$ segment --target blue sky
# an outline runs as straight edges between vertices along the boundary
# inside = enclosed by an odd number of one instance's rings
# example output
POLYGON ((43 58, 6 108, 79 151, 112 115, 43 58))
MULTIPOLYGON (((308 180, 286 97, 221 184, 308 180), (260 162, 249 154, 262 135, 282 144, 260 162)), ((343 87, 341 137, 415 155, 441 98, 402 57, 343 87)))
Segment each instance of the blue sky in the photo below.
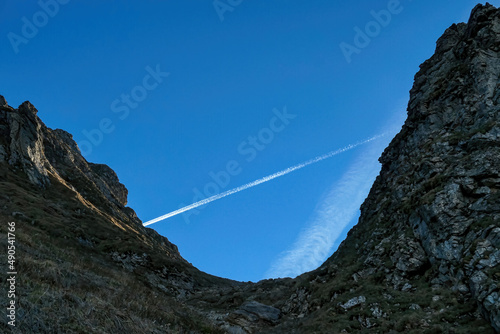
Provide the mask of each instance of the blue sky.
MULTIPOLYGON (((466 21, 476 1, 355 1, 345 2, 326 0, 298 1, 88 1, 49 0, 37 2, 2 1, 0 5, 1 93, 13 107, 28 99, 38 108, 40 117, 50 128, 61 128, 71 132, 89 161, 109 164, 129 190, 129 205, 146 221, 192 203, 198 191, 211 190, 212 176, 231 169, 231 177, 219 181, 219 191, 229 190, 314 157, 370 137, 400 124, 414 76, 422 62, 433 54, 436 39, 453 23, 466 21), (290 118, 275 119, 286 110, 290 118)), ((180 215, 150 226, 179 246, 182 255, 200 269, 215 275, 246 281, 278 276, 292 276, 315 267, 331 254, 356 220, 357 210, 377 172, 377 157, 390 138, 355 149, 269 182, 209 204, 190 215, 180 215), (326 228, 331 235, 326 242, 306 237, 319 227, 326 228), (290 256, 300 253, 305 243, 321 248, 313 255, 290 256)))

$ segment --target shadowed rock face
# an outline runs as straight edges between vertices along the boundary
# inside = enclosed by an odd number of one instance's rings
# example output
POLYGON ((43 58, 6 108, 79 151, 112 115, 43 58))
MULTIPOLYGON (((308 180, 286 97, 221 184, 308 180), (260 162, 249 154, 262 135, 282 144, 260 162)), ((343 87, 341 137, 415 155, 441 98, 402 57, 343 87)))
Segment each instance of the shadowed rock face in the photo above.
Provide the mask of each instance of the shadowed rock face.
POLYGON ((475 300, 496 329, 500 330, 500 306, 498 280, 500 257, 500 94, 500 11, 491 5, 475 7, 468 24, 452 25, 438 41, 435 55, 421 66, 411 91, 407 120, 401 132, 381 156, 382 172, 363 208, 362 222, 381 215, 379 208, 386 205, 385 213, 402 213, 397 219, 386 217, 380 219, 390 221, 391 225, 411 228, 413 234, 405 238, 404 247, 391 249, 390 253, 400 255, 393 258, 396 268, 389 280, 396 286, 401 285, 404 277, 421 270, 429 263, 439 271, 430 282, 434 287, 449 288, 475 300), (378 194, 382 191, 388 192, 382 199, 378 194))
MULTIPOLYGON (((437 42, 435 55, 421 65, 410 94, 407 121, 380 158, 382 169, 362 207, 359 221, 335 254, 316 270, 293 279, 266 280, 255 284, 233 282, 199 272, 181 257, 176 246, 150 229, 144 228, 132 209, 127 207, 127 190, 110 167, 86 162, 69 132, 47 128, 36 115, 37 109, 27 101, 14 110, 0 95, 0 219, 17 221, 21 257, 26 264, 20 292, 25 313, 32 314, 18 327, 25 332, 134 332, 138 333, 191 332, 267 333, 408 332, 492 333, 500 330, 500 58, 500 10, 488 4, 474 7, 469 22, 451 26, 437 42), (57 263, 58 275, 54 276, 52 263, 57 263), (68 310, 83 310, 69 315, 68 310)), ((5 224, 0 224, 1 243, 5 243, 5 224)))
POLYGON ((410 94, 407 119, 401 131, 381 156, 382 170, 362 207, 358 225, 351 231, 338 252, 321 267, 330 269, 341 266, 347 252, 354 252, 363 265, 353 275, 357 279, 379 276, 381 283, 396 290, 420 292, 413 281, 424 276, 431 289, 454 291, 459 301, 475 304, 496 330, 500 330, 499 270, 500 256, 500 46, 500 11, 491 5, 478 5, 472 12, 469 22, 451 26, 438 41, 435 54, 421 65, 410 94))

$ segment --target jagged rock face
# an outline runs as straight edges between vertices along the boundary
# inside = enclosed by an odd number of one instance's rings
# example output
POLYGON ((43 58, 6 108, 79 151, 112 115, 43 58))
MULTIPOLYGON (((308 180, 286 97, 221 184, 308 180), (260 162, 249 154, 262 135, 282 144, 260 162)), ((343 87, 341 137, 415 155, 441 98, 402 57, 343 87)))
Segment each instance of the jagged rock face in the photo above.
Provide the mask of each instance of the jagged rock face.
POLYGON ((45 166, 46 162, 43 149, 43 139, 40 132, 41 126, 37 119, 36 113, 37 111, 31 103, 26 102, 21 105, 18 110, 14 110, 8 106, 4 98, 0 97, 0 113, 2 138, 8 138, 4 143, 0 144, 0 161, 8 161, 9 165, 21 167, 29 178, 31 182, 40 186, 44 187, 49 184, 49 180, 45 166))
MULTIPOLYGON (((500 262, 500 10, 490 5, 478 5, 473 11, 468 24, 452 25, 438 41, 435 55, 421 65, 410 94, 407 119, 402 129, 380 158, 382 170, 362 208, 359 222, 340 248, 339 253, 350 243, 358 244, 357 253, 365 265, 358 278, 383 273, 385 284, 399 290, 412 289, 412 278, 427 273, 433 289, 449 289, 457 292, 466 300, 476 302, 485 317, 500 332, 499 266, 500 262)), ((326 265, 341 265, 339 256, 334 256, 326 265)))
MULTIPOLYGON (((380 182, 395 190, 392 201, 400 200, 400 211, 411 210, 403 219, 413 228, 415 240, 421 247, 403 247, 409 250, 408 255, 400 258, 399 263, 426 263, 412 255, 415 248, 420 255, 423 249, 429 261, 439 269, 439 276, 433 279, 432 284, 448 286, 465 294, 470 292, 496 329, 500 331, 500 306, 498 280, 500 254, 500 11, 492 6, 480 6, 475 8, 468 24, 453 25, 437 43, 436 54, 422 65, 412 90, 408 111, 408 118, 402 131, 384 153, 381 159, 383 166, 380 182)), ((411 268, 397 267, 404 273, 411 272, 411 268)), ((367 207, 364 214, 370 214, 367 207)))
MULTIPOLYGON (((32 183, 42 188, 50 184, 49 175, 58 176, 67 181, 80 177, 88 185, 96 186, 107 200, 124 207, 127 202, 127 190, 124 185, 120 183, 116 174, 112 169, 105 165, 88 163, 81 155, 76 143, 70 134, 60 129, 52 130, 46 127, 37 116, 37 109, 29 102, 25 102, 17 109, 8 106, 4 97, 0 97, 0 127, 2 142, 0 142, 0 161, 7 161, 11 166, 21 168, 28 176, 32 183)), ((87 192, 83 186, 80 190, 83 195, 87 192)))
POLYGON ((186 262, 179 254, 176 246, 160 236, 154 230, 145 229, 133 209, 126 207, 128 191, 111 168, 106 165, 90 163, 82 156, 78 147, 71 134, 61 129, 51 130, 37 117, 37 109, 29 102, 25 102, 15 109, 8 105, 4 97, 0 95, 0 162, 8 165, 10 169, 24 172, 31 184, 41 192, 52 186, 54 182, 72 190, 74 194, 81 197, 87 207, 101 214, 107 215, 124 224, 125 228, 145 234, 157 242, 160 248, 176 260, 186 262))

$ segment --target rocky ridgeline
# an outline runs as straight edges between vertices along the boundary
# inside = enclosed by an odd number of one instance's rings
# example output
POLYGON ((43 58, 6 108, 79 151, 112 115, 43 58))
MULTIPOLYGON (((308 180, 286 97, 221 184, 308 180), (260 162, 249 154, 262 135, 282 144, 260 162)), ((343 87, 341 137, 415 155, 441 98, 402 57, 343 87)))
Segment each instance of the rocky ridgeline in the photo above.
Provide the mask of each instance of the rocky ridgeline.
POLYGON ((60 184, 72 190, 75 196, 79 196, 88 208, 100 213, 105 216, 112 217, 123 223, 126 229, 139 233, 145 234, 157 240, 175 259, 184 261, 178 252, 177 247, 158 235, 153 230, 143 228, 133 209, 126 207, 128 192, 124 185, 120 183, 116 174, 108 165, 90 163, 85 160, 71 134, 61 129, 54 130, 47 128, 37 115, 37 109, 28 101, 21 104, 18 109, 10 107, 4 97, 0 95, 0 163, 6 164, 10 170, 24 172, 33 186, 40 190, 40 194, 54 182, 60 184))
POLYGON ((20 105, 17 110, 8 105, 4 97, 0 96, 0 114, 2 142, 0 146, 0 161, 6 162, 15 169, 21 169, 26 173, 32 183, 42 188, 46 187, 50 184, 49 175, 65 178, 76 178, 79 170, 83 174, 78 176, 85 176, 88 182, 94 184, 105 197, 107 201, 123 206, 127 204, 127 190, 124 185, 120 183, 116 174, 112 169, 105 165, 88 163, 82 156, 72 135, 61 129, 52 130, 47 128, 37 116, 37 110, 31 103, 27 101, 20 105))
POLYGON ((382 169, 362 207, 359 221, 335 254, 316 270, 293 279, 265 280, 255 284, 224 280, 199 272, 183 259, 175 246, 152 230, 144 228, 132 209, 126 207, 127 191, 109 166, 89 163, 82 156, 71 135, 64 131, 48 129, 36 115, 36 109, 27 101, 14 110, 0 95, 0 175, 1 199, 0 217, 16 216, 27 235, 19 235, 23 255, 35 270, 24 269, 23 297, 32 318, 22 328, 37 333, 54 332, 122 332, 175 333, 179 332, 278 333, 378 333, 397 332, 420 333, 491 333, 500 330, 500 52, 500 10, 488 4, 474 7, 469 22, 451 26, 438 41, 435 54, 421 65, 410 94, 407 121, 380 158, 382 169), (63 282, 48 270, 51 262, 57 262, 59 276, 74 277, 63 282), (92 264, 79 271, 80 258, 92 259, 92 264), (144 302, 130 293, 127 284, 134 285, 135 293, 145 297, 144 302), (29 205, 43 207, 28 212, 23 197, 29 198, 29 205), (62 317, 72 307, 83 312, 62 317), (58 317, 46 310, 55 310, 53 303, 59 303, 58 317), (44 290, 48 297, 30 298, 44 290))

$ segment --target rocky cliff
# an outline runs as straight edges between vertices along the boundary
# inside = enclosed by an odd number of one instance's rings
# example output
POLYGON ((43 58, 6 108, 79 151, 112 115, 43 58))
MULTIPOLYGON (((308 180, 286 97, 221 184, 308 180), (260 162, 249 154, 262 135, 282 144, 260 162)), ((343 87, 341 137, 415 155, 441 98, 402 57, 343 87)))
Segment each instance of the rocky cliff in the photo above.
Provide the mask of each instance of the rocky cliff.
MULTIPOLYGON (((36 109, 27 101, 15 110, 0 96, 0 220, 0 243, 6 248, 6 221, 15 221, 17 225, 18 267, 18 325, 14 331, 39 333, 122 332, 145 333, 381 333, 398 332, 421 333, 492 333, 500 331, 500 105, 500 10, 488 4, 474 7, 469 22, 451 26, 438 41, 435 54, 421 65, 410 94, 407 121, 380 158, 382 169, 362 207, 359 221, 335 254, 316 270, 292 279, 267 280, 254 284, 224 280, 198 271, 182 258, 174 245, 151 229, 144 228, 132 209, 126 207, 127 191, 110 167, 86 162, 70 134, 62 130, 49 130, 36 115, 36 109)), ((9 328, 2 317, 1 329, 9 328)))
POLYGON ((437 42, 435 54, 421 65, 410 93, 407 119, 401 131, 393 140, 380 158, 382 169, 361 209, 360 219, 338 251, 315 272, 305 275, 310 282, 321 282, 308 289, 311 298, 316 298, 320 310, 311 312, 311 324, 321 315, 325 315, 324 307, 331 307, 332 314, 345 312, 360 323, 362 328, 371 327, 375 329, 398 314, 398 330, 434 329, 449 332, 480 332, 478 328, 471 325, 482 315, 496 330, 500 331, 500 302, 499 297, 500 259, 500 11, 489 4, 477 6, 472 12, 469 22, 451 26, 437 42), (331 300, 323 302, 320 297, 325 295, 331 300), (357 307, 361 310, 349 313, 357 307))

